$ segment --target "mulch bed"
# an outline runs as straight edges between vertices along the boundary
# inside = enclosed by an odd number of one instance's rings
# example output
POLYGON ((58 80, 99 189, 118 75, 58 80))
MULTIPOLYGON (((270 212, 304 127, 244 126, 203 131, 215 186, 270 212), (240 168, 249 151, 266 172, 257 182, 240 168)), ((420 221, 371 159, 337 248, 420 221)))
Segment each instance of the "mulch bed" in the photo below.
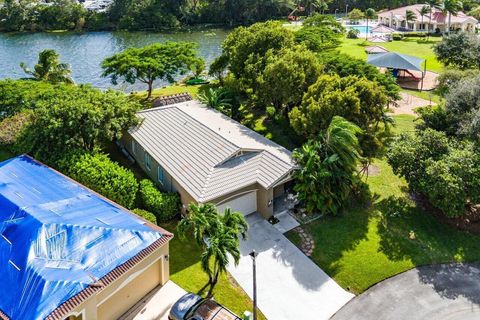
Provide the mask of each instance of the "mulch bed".
POLYGON ((480 213, 470 213, 461 217, 454 218, 450 218, 444 215, 442 211, 432 206, 425 196, 417 194, 410 195, 424 211, 431 214, 438 220, 443 223, 454 227, 460 230, 466 231, 475 234, 480 234, 480 213))

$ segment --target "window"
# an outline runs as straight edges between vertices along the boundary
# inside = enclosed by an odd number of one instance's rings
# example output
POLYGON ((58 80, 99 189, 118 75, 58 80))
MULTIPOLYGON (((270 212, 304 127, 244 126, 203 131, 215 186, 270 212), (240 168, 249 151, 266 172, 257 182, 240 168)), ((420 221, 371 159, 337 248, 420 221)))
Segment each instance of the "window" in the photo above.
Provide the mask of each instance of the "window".
POLYGON ((158 182, 164 186, 165 186, 165 174, 163 168, 160 166, 158 166, 158 171, 157 169, 158 173, 157 171, 158 182))
POLYGON ((151 159, 150 155, 146 152, 145 153, 144 161, 146 169, 150 171, 151 169, 151 159))
POLYGON ((132 152, 135 156, 136 152, 136 144, 137 144, 135 140, 132 140, 132 144, 131 149, 132 147, 132 152))

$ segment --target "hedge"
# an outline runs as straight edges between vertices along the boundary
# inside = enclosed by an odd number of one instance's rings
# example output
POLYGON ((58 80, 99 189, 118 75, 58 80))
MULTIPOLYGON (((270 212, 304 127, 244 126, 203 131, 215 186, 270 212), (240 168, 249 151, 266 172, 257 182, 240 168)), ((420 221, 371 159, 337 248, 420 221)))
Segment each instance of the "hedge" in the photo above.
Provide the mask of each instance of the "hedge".
POLYGON ((58 162, 58 168, 73 179, 101 194, 111 200, 127 208, 132 208, 134 205, 139 185, 132 171, 121 166, 118 163, 111 161, 107 155, 98 153, 73 153, 66 156, 58 162))
POLYGON ((132 212, 143 218, 148 221, 154 224, 157 224, 157 220, 155 215, 148 211, 141 209, 135 208, 137 209, 133 209, 132 212))
POLYGON ((180 199, 178 194, 174 193, 163 193, 158 190, 152 181, 148 179, 143 179, 145 180, 140 181, 140 198, 145 209, 153 213, 156 217, 158 222, 164 222, 168 221, 172 219, 179 213, 180 209, 180 199))

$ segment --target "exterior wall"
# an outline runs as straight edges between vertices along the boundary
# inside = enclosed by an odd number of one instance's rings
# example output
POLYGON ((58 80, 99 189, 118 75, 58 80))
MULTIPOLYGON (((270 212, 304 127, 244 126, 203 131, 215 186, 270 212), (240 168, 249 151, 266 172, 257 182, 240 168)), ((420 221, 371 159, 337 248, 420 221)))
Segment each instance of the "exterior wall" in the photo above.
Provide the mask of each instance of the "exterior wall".
POLYGON ((164 285, 169 279, 169 264, 166 258, 169 254, 169 248, 168 243, 163 246, 147 257, 115 281, 84 302, 72 311, 66 318, 67 319, 71 316, 80 316, 85 320, 112 320, 117 319, 137 303, 137 302, 158 285, 164 285))
POLYGON ((286 185, 282 184, 280 185, 279 185, 275 187, 274 186, 273 193, 273 197, 276 198, 283 195, 285 192, 285 186, 286 185))
POLYGON ((123 146, 135 159, 137 163, 149 178, 153 181, 163 190, 169 192, 178 192, 185 210, 188 206, 189 203, 196 203, 193 197, 167 172, 164 170, 165 178, 169 183, 171 187, 170 190, 165 190, 162 185, 158 181, 158 170, 159 164, 154 160, 156 159, 151 158, 151 167, 149 171, 145 165, 145 151, 137 142, 135 152, 133 152, 132 147, 133 138, 130 134, 126 133, 122 135, 121 143, 123 146))

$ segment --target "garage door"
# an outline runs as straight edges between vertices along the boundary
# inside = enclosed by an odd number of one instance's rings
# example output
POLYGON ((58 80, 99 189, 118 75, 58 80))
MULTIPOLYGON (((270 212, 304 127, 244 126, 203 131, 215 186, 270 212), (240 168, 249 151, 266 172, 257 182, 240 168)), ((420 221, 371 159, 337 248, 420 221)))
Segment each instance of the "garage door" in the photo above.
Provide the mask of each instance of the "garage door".
POLYGON ((251 192, 238 197, 230 200, 217 206, 218 212, 222 212, 228 207, 235 211, 241 212, 245 215, 255 212, 257 209, 257 202, 256 191, 251 192))

